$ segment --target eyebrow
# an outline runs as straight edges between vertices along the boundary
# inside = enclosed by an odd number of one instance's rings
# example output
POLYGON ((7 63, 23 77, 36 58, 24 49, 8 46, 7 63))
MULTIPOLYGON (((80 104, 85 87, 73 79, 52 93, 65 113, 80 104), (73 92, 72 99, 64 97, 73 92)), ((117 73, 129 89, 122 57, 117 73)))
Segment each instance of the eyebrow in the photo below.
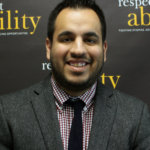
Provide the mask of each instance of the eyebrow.
POLYGON ((88 32, 83 35, 85 36, 90 36, 88 37, 92 36, 97 37, 95 38, 99 39, 99 36, 94 32, 88 32))
POLYGON ((68 35, 72 35, 73 33, 69 31, 65 31, 61 33, 57 36, 59 37, 68 35))

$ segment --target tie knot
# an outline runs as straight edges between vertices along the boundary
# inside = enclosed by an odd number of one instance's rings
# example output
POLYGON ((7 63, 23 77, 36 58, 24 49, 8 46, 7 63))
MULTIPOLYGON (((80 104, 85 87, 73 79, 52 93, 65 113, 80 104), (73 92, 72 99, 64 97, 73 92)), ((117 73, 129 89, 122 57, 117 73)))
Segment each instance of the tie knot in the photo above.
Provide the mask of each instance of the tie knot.
POLYGON ((69 98, 71 99, 69 99, 63 104, 66 106, 70 106, 74 108, 75 110, 82 111, 84 106, 85 106, 85 103, 80 99, 79 98, 75 99, 69 98))

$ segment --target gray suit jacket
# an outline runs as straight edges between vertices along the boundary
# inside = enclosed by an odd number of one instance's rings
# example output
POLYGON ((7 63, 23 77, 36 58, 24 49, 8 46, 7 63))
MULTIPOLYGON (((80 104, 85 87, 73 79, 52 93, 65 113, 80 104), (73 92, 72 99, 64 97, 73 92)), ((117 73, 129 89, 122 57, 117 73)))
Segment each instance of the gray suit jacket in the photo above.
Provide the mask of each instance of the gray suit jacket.
MULTIPOLYGON (((49 79, 41 82, 40 83, 29 88, 16 93, 7 95, 0 98, 0 150, 63 150, 63 148, 57 116, 55 102, 52 90, 49 79)), ((96 95, 94 99, 95 103, 93 122, 90 137, 89 146, 88 150, 150 150, 150 115, 147 106, 142 102, 134 98, 111 89, 105 87, 98 83, 96 95)))

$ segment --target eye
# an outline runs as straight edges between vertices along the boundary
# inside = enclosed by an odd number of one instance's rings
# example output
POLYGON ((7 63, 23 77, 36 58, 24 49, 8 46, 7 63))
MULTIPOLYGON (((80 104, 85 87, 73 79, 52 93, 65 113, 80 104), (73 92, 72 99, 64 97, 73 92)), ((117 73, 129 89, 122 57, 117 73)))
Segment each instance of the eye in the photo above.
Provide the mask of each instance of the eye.
POLYGON ((70 38, 65 38, 60 41, 64 42, 71 42, 73 40, 70 38))
POLYGON ((64 36, 59 38, 59 42, 64 43, 69 43, 73 41, 73 38, 72 37, 64 36))
POLYGON ((86 42, 88 44, 96 44, 97 42, 97 40, 92 38, 93 39, 89 38, 87 39, 85 39, 84 42, 86 42))

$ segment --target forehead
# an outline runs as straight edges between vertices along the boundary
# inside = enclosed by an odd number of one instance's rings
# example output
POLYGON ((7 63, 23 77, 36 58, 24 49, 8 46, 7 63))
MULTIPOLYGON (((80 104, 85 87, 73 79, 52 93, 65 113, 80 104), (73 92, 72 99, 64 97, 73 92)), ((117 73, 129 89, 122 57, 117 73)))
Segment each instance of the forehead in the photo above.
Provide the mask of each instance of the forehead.
POLYGON ((101 34, 101 24, 99 18, 95 12, 91 9, 85 8, 65 8, 67 9, 63 9, 59 14, 56 19, 55 26, 55 32, 63 32, 65 30, 74 32, 78 33, 87 32, 97 32, 97 34, 101 34))

